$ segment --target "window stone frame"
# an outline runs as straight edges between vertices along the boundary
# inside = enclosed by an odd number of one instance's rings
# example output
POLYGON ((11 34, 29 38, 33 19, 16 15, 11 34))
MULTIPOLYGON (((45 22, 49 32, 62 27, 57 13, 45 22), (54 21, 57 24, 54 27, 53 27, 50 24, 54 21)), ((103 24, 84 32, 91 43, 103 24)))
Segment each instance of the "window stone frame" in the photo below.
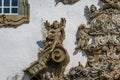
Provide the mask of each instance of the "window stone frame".
POLYGON ((15 14, 10 15, 12 14, 0 14, 0 27, 4 26, 7 27, 16 27, 24 23, 29 23, 30 11, 30 3, 29 5, 28 0, 17 0, 19 1, 18 4, 18 14, 17 15, 15 14))

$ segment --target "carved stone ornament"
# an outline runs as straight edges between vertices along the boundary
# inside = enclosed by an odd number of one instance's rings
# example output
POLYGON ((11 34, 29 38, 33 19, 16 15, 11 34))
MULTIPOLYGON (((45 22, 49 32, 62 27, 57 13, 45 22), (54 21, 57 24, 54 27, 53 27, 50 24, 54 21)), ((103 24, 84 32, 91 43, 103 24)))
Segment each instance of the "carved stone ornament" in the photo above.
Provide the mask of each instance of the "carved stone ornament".
POLYGON ((92 4, 90 8, 87 6, 86 5, 85 12, 86 13, 88 20, 88 24, 87 28, 85 24, 81 24, 78 29, 77 34, 77 48, 76 46, 75 50, 80 50, 84 51, 87 55, 88 59, 87 62, 86 67, 83 67, 80 63, 78 66, 71 68, 69 74, 66 74, 63 78, 63 80, 120 80, 120 0, 100 0, 103 2, 103 6, 102 7, 98 9, 93 5, 92 4))
POLYGON ((17 0, 19 1, 18 4, 18 14, 0 14, 0 27, 3 26, 8 27, 6 26, 17 27, 19 25, 20 25, 25 22, 29 22, 29 5, 28 0, 17 0))
POLYGON ((61 21, 60 22, 56 21, 53 22, 53 24, 50 24, 47 20, 44 24, 45 27, 47 31, 47 36, 45 40, 43 41, 45 46, 43 47, 45 48, 40 48, 40 54, 39 59, 35 62, 28 68, 25 71, 25 72, 28 76, 29 74, 30 80, 61 80, 61 76, 62 77, 66 67, 69 62, 69 56, 65 48, 64 48, 62 43, 65 38, 65 33, 64 29, 66 24, 66 22, 65 18, 61 18, 61 21))
POLYGON ((73 4, 81 0, 55 0, 56 4, 56 5, 60 2, 61 2, 66 5, 67 4, 73 4))

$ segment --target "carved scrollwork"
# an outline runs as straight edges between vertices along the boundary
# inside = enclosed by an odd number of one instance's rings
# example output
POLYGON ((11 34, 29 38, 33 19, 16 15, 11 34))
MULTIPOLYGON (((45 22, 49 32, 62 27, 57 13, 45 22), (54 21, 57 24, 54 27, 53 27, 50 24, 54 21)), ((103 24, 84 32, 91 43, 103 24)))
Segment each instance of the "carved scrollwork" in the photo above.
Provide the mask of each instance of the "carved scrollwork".
POLYGON ((73 4, 81 0, 55 0, 56 4, 56 5, 60 2, 62 2, 64 4, 73 4))
POLYGON ((29 20, 28 16, 16 15, 1 15, 0 18, 0 26, 7 26, 16 27, 21 24, 25 22, 29 22, 29 20))
POLYGON ((45 27, 47 31, 47 35, 45 40, 43 41, 45 46, 43 47, 45 48, 40 48, 40 55, 38 61, 34 62, 29 68, 25 70, 25 73, 29 75, 30 76, 30 80, 61 80, 62 77, 66 67, 69 62, 69 56, 66 49, 64 48, 62 43, 65 38, 65 33, 64 29, 66 22, 65 18, 61 18, 61 21, 60 22, 56 21, 53 22, 53 24, 50 24, 47 20, 44 24, 45 27))
MULTIPOLYGON (((91 5, 90 9, 87 5, 85 8, 85 11, 86 15, 87 15, 89 28, 86 28, 84 24, 84 29, 79 27, 77 33, 77 39, 76 39, 78 43, 76 48, 74 49, 78 50, 82 50, 86 53, 88 58, 87 62, 86 67, 81 66, 81 65, 71 68, 70 72, 62 79, 65 80, 120 80, 120 42, 120 0, 100 0, 103 1, 103 5, 102 7, 98 9, 93 5, 91 5)), ((83 24, 79 26, 83 27, 83 24)))

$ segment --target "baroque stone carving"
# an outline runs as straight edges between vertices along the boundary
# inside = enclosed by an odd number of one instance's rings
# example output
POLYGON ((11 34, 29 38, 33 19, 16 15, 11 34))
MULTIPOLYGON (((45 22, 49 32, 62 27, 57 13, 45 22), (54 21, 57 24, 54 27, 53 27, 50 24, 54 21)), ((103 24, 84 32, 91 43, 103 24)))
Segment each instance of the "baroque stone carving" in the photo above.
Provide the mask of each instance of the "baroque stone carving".
POLYGON ((90 9, 87 5, 85 8, 85 12, 87 16, 88 20, 88 24, 89 26, 87 28, 85 24, 81 24, 78 28, 77 35, 77 42, 78 44, 76 48, 74 49, 84 51, 87 55, 88 59, 87 62, 86 67, 84 67, 80 65, 76 67, 70 69, 70 72, 64 77, 64 80, 120 80, 120 0, 100 0, 103 2, 103 6, 102 7, 98 9, 93 5, 91 5, 90 9))
POLYGON ((60 2, 61 2, 66 5, 67 4, 73 4, 81 0, 55 0, 56 4, 56 5, 60 2))
POLYGON ((64 29, 66 24, 66 22, 65 18, 61 18, 61 21, 60 22, 56 21, 53 22, 53 24, 50 24, 47 20, 44 24, 45 27, 47 31, 47 36, 45 40, 43 41, 44 43, 44 48, 40 48, 40 54, 39 59, 35 62, 28 68, 25 71, 26 74, 30 76, 30 80, 61 80, 61 76, 62 77, 66 67, 69 62, 69 56, 66 49, 63 47, 63 43, 62 43, 65 38, 65 33, 64 29))
POLYGON ((6 26, 16 27, 21 24, 25 22, 26 23, 30 22, 29 21, 29 18, 30 14, 29 16, 30 11, 29 13, 30 6, 28 2, 28 0, 19 0, 18 4, 19 2, 18 10, 18 14, 13 15, 15 14, 9 15, 8 13, 7 15, 5 14, 0 15, 0 27, 3 26, 8 27, 6 26))

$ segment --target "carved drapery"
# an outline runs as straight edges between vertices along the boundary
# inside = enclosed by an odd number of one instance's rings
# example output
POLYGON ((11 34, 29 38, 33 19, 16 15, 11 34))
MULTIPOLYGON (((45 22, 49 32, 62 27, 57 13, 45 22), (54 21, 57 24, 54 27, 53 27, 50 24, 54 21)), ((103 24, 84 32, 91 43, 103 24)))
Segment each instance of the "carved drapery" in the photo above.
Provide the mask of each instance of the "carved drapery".
POLYGON ((9 26, 16 27, 21 24, 25 22, 25 23, 28 22, 29 22, 29 14, 30 12, 29 11, 30 7, 28 1, 29 0, 17 0, 19 1, 18 4, 18 14, 14 14, 16 15, 12 14, 8 15, 10 14, 5 15, 7 14, 1 14, 0 17, 0 26, 7 26, 5 27, 9 26))

